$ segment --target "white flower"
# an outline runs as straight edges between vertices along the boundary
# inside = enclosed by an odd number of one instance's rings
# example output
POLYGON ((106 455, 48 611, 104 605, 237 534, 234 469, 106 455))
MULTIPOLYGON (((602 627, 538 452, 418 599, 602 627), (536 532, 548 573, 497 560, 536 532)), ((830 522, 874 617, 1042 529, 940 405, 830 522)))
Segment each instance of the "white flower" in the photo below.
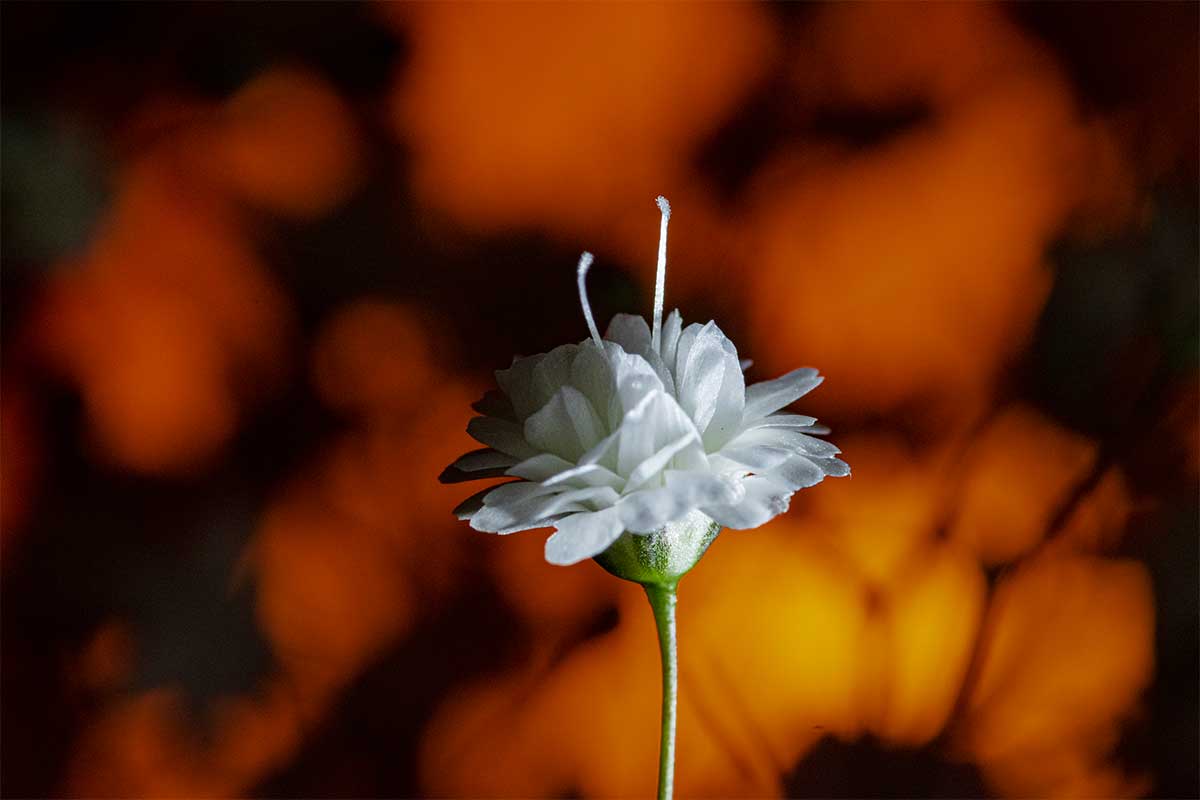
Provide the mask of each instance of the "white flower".
POLYGON ((461 456, 441 477, 447 482, 504 476, 520 479, 483 490, 460 505, 455 513, 477 530, 504 534, 551 525, 558 530, 546 543, 546 559, 553 564, 571 564, 602 553, 625 532, 647 535, 697 512, 730 529, 755 528, 787 510, 791 494, 831 476, 849 475, 849 467, 837 457, 838 448, 813 434, 828 433, 811 417, 780 411, 822 382, 815 369, 799 369, 773 380, 746 386, 736 348, 714 323, 684 325, 678 310, 662 321, 666 233, 671 208, 659 197, 662 216, 654 322, 627 313, 615 316, 601 340, 587 300, 583 282, 592 257, 586 252, 579 263, 578 291, 592 338, 515 361, 510 368, 495 373, 501 391, 491 391, 474 406, 482 415, 470 421, 467 432, 487 447, 461 456))

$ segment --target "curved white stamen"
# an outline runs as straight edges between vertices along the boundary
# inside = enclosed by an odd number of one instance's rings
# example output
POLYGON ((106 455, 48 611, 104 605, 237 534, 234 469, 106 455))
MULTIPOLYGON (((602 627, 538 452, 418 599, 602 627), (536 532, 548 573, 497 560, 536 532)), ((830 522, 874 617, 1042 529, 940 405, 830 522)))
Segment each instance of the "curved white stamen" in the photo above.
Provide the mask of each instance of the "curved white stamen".
POLYGON ((657 352, 660 347, 664 303, 667 236, 668 225, 671 213, 670 204, 664 196, 659 196, 656 201, 661 212, 660 235, 657 262, 654 305, 652 323, 652 348, 657 352))
POLYGON ((590 333, 597 346, 603 350, 603 344, 592 313, 586 291, 585 284, 586 275, 593 261, 593 255, 585 250, 582 254, 578 264, 577 275, 577 282, 582 310, 590 333))

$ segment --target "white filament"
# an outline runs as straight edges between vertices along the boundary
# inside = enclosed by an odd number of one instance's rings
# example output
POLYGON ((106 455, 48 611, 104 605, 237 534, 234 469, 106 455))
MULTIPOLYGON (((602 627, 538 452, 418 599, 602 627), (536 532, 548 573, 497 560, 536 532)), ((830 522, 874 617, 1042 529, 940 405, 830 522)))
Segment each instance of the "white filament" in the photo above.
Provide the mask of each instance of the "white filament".
POLYGON ((603 350, 603 344, 590 307, 585 285, 586 275, 593 261, 593 255, 585 250, 582 254, 578 264, 577 275, 577 282, 582 310, 590 333, 597 346, 603 350))
POLYGON ((671 212, 670 204, 665 197, 659 196, 656 201, 661 213, 660 234, 656 272, 654 305, 652 323, 652 348, 657 352, 660 348, 662 323, 664 303, 667 237, 668 225, 671 212))

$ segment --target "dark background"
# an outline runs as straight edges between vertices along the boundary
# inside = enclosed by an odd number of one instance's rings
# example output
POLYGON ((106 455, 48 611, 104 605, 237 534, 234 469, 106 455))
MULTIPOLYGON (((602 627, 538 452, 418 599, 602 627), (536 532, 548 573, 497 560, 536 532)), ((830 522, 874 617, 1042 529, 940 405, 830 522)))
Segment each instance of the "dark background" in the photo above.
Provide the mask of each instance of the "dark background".
MULTIPOLYGON (((119 720, 119 704, 169 686, 178 700, 170 712, 201 750, 224 736, 215 713, 223 698, 255 693, 290 663, 258 612, 261 585, 247 560, 278 498, 299 492, 336 442, 375 430, 374 402, 394 404, 383 418, 427 419, 412 408, 429 401, 460 425, 468 411, 451 391, 426 400, 421 389, 370 377, 380 341, 416 326, 422 331, 379 371, 412 369, 438 391, 462 384, 466 399, 515 353, 540 350, 582 335, 570 271, 580 249, 602 247, 591 285, 598 318, 648 306, 647 264, 632 245, 591 242, 616 220, 582 224, 455 211, 416 176, 429 139, 410 138, 391 110, 429 30, 394 7, 314 3, 54 4, 6 3, 3 7, 3 588, 3 791, 6 796, 215 792, 259 796, 415 796, 449 790, 421 779, 421 742, 437 709, 463 686, 530 657, 546 636, 515 607, 491 563, 497 548, 449 522, 411 524, 417 534, 453 539, 454 555, 423 555, 401 570, 406 621, 396 629, 381 621, 300 737, 261 769, 210 784, 178 778, 206 762, 156 751, 157 727, 119 720), (339 102, 357 149, 355 167, 327 166, 331 189, 299 213, 236 199, 239 235, 251 241, 283 322, 257 317, 253 298, 245 341, 271 330, 264 354, 234 355, 223 374, 237 421, 191 448, 173 444, 206 423, 148 406, 99 401, 105 357, 120 359, 125 338, 101 319, 59 324, 73 309, 55 298, 74 272, 91 269, 121 297, 130 275, 89 265, 85 255, 125 184, 128 166, 167 147, 192 159, 232 96, 279 64, 315 77, 339 102), (384 309, 342 348, 326 344, 332 319, 366 297, 384 309), (165 444, 152 452, 122 444, 145 423, 165 444), (359 386, 340 395, 321 384, 321 347, 332 348, 333 384, 359 386), (96 416, 115 414, 115 440, 96 416)), ((1153 585, 1154 674, 1120 728, 1108 762, 1149 778, 1141 790, 1154 796, 1195 797, 1200 791, 1197 769, 1197 334, 1197 5, 1193 3, 1056 3, 1003 6, 994 15, 1061 68, 1081 118, 1113 123, 1130 212, 1085 202, 1046 231, 1042 253, 1053 277, 1034 324, 1001 370, 995 402, 1018 400, 1098 446, 1098 465, 1057 514, 1064 520, 1110 465, 1120 467, 1132 488, 1134 512, 1103 555, 1142 563, 1153 585)), ((721 208, 744 220, 761 169, 794 143, 816 141, 847 154, 876 152, 938 114, 919 96, 880 103, 830 102, 792 90, 786 63, 803 55, 826 6, 778 5, 759 9, 782 49, 681 160, 721 208)), ((779 785, 791 796, 978 796, 1011 793, 968 761, 949 758, 949 732, 917 748, 897 748, 873 735, 824 739, 779 773, 779 785)), ((839 432, 894 432, 919 450, 937 441, 943 417, 922 418, 910 396, 878 406, 854 399, 838 406, 836 357, 822 413, 839 432)), ((763 353, 773 347, 751 309, 770 300, 768 289, 721 291, 714 274, 677 285, 690 318, 717 317, 731 337, 763 353)), ((424 428, 377 474, 384 485, 427 480, 466 443, 424 428)), ((617 606, 609 599, 578 611, 578 622, 553 645, 565 653, 617 626, 617 606)), ((449 495, 432 490, 405 499, 422 521, 447 515, 449 495)), ((216 175, 202 159, 179 168, 186 182, 216 175)), ((299 574, 297 592, 323 592, 319 571, 299 574)), ((650 195, 639 209, 648 243, 656 226, 650 195)), ((689 196, 675 192, 671 200, 686 218, 689 196)), ((589 192, 586 184, 569 187, 563 203, 589 192)), ((195 397, 187 380, 164 391, 195 397)), ((486 151, 489 131, 476 119, 478 143, 486 151)), ((151 356, 173 363, 191 350, 151 356)), ((1007 568, 989 565, 993 586, 1007 568)), ((155 337, 153 320, 135 336, 155 337)))

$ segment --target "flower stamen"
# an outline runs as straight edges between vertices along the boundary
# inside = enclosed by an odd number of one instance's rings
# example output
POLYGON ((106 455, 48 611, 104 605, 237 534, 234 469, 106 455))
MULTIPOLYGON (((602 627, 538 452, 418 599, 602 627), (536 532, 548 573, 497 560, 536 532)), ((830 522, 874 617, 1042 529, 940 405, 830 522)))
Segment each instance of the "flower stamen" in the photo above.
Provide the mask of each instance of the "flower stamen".
POLYGON ((652 327, 652 348, 657 352, 660 347, 664 303, 667 237, 668 225, 671 213, 670 204, 664 196, 659 196, 656 201, 661 213, 660 234, 656 272, 655 293, 652 327))
POLYGON ((591 310, 586 290, 585 281, 587 273, 594 259, 593 255, 585 250, 580 257, 577 270, 577 282, 582 310, 591 336, 599 348, 603 349, 603 344, 591 310))

